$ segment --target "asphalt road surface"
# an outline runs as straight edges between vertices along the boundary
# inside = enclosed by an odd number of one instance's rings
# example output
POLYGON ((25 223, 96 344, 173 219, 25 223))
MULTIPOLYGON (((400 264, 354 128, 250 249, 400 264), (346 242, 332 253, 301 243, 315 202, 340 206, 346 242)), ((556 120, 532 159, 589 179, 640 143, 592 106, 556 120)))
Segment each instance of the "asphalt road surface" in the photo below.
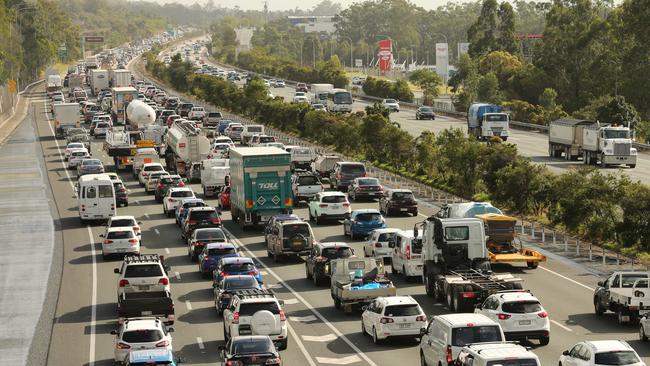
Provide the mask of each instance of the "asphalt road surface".
MULTIPOLYGON (((37 131, 45 157, 44 170, 53 192, 61 223, 59 230, 63 238, 63 273, 48 361, 48 365, 111 365, 113 360, 113 337, 108 333, 116 327, 116 299, 117 277, 112 270, 120 264, 119 260, 103 261, 99 235, 104 232, 102 224, 80 225, 73 185, 76 181, 74 172, 67 170, 62 155, 62 142, 53 139, 53 124, 47 103, 42 99, 34 102, 37 131)), ((243 232, 231 222, 229 212, 224 212, 222 218, 225 226, 246 255, 257 259, 266 286, 274 289, 280 298, 285 300, 285 309, 290 325, 289 348, 281 353, 285 365, 419 365, 417 342, 402 340, 375 346, 369 337, 360 333, 360 314, 346 315, 335 309, 327 287, 317 287, 305 279, 304 262, 297 260, 276 264, 267 258, 261 232, 255 230, 243 232)), ((161 206, 141 188, 131 174, 122 172, 121 176, 130 192, 128 207, 118 209, 119 215, 132 215, 142 222, 143 253, 156 253, 166 256, 166 261, 171 267, 171 283, 177 318, 173 340, 174 351, 182 356, 187 365, 213 365, 219 362, 217 347, 223 343, 222 323, 213 306, 211 281, 200 278, 197 263, 191 262, 174 220, 163 215, 161 206)), ((641 354, 646 362, 650 362, 650 350, 639 342, 635 326, 618 326, 612 313, 598 318, 593 312, 592 293, 598 277, 576 264, 552 255, 547 263, 534 270, 504 266, 496 270, 513 272, 524 280, 524 286, 540 298, 552 321, 550 344, 541 348, 531 344, 544 365, 555 365, 561 352, 580 340, 589 339, 626 339, 641 354)), ((425 295, 422 283, 407 282, 400 276, 391 276, 398 288, 398 295, 412 295, 430 315, 446 314, 446 308, 425 295)), ((321 241, 346 241, 341 223, 314 226, 315 237, 321 241)), ((388 226, 408 229, 424 217, 388 217, 388 226)), ((92 145, 93 157, 100 158, 111 169, 112 159, 103 154, 99 140, 92 145)), ((376 202, 353 203, 353 208, 377 208, 376 202)), ((304 219, 309 215, 302 205, 294 212, 304 219)), ((362 253, 362 241, 351 241, 357 253, 362 253)), ((433 214, 432 207, 420 207, 423 215, 433 214)), ((200 185, 192 184, 197 196, 202 196, 200 185)), ((212 205, 216 205, 216 200, 207 200, 212 205)))

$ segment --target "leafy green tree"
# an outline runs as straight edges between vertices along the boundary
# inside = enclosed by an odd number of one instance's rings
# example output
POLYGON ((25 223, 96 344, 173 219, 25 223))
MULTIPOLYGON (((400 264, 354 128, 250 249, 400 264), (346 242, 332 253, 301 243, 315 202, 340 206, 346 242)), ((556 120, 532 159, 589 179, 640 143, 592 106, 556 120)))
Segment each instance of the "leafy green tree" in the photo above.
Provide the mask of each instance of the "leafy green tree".
POLYGON ((547 109, 552 109, 556 107, 557 106, 556 101, 558 95, 556 91, 554 89, 550 88, 545 88, 543 92, 539 97, 539 104, 543 107, 547 109))
POLYGON ((494 73, 488 73, 480 79, 478 87, 477 94, 478 100, 489 103, 500 104, 503 100, 503 95, 499 88, 498 79, 494 73))
POLYGON ((531 163, 529 160, 519 159, 513 159, 511 163, 496 171, 494 175, 495 181, 495 185, 490 191, 491 196, 514 211, 521 214, 541 214, 548 205, 554 188, 553 184, 555 176, 549 173, 543 166, 531 163))
POLYGON ((599 106, 596 110, 598 120, 602 122, 627 126, 633 129, 637 126, 641 119, 638 112, 632 104, 627 103, 624 96, 619 95, 612 98, 610 102, 604 105, 599 106))
POLYGON ((650 212, 650 190, 647 186, 637 182, 638 183, 629 184, 625 189, 620 203, 622 211, 622 221, 616 226, 617 243, 622 246, 628 248, 646 252, 650 252, 650 215, 647 214, 650 212))
POLYGON ((481 79, 476 63, 469 57, 471 56, 465 54, 461 56, 457 65, 457 73, 449 80, 449 84, 452 88, 452 92, 458 93, 451 97, 456 110, 466 111, 478 96, 479 83, 481 79))
POLYGON ((496 0, 483 0, 481 12, 476 22, 468 29, 468 40, 470 43, 469 54, 473 57, 487 53, 498 48, 497 43, 497 25, 498 5, 496 0))
POLYGON ((420 69, 415 71, 409 76, 409 80, 423 90, 424 103, 422 104, 429 105, 433 105, 433 99, 437 97, 439 94, 438 86, 442 85, 442 81, 437 73, 430 70, 424 69, 420 69))
POLYGON ((498 14, 499 18, 499 26, 498 30, 499 34, 496 43, 500 49, 509 53, 514 54, 518 53, 519 49, 515 36, 515 15, 513 7, 507 2, 502 2, 499 6, 498 14))

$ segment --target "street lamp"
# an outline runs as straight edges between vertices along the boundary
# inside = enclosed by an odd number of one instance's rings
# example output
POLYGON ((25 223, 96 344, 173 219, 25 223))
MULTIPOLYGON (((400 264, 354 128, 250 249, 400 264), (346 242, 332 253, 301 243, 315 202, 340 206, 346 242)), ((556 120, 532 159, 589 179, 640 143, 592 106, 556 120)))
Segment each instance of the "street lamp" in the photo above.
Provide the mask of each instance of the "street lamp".
POLYGON ((349 40, 350 48, 350 68, 353 68, 353 42, 351 38, 349 37, 344 36, 340 38, 349 40))
POLYGON ((314 38, 309 38, 310 41, 311 39, 312 45, 312 51, 313 65, 314 69, 316 66, 316 62, 315 45, 314 38))

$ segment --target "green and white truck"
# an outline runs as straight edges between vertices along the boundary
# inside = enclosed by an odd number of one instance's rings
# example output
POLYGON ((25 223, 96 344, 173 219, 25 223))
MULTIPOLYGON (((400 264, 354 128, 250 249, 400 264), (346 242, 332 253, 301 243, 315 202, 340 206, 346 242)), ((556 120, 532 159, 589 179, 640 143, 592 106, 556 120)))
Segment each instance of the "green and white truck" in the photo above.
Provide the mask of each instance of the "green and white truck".
POLYGON ((277 147, 237 147, 230 149, 231 199, 231 213, 234 222, 238 222, 241 228, 264 224, 274 215, 291 213, 293 209, 293 199, 291 185, 291 172, 290 168, 291 158, 289 153, 277 147))

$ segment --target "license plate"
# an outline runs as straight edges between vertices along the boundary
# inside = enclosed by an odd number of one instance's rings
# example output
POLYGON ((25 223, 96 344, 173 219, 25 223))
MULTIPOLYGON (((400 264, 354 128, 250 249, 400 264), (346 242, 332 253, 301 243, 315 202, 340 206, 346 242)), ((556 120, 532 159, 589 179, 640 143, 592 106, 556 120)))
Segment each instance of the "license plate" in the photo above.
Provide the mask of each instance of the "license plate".
POLYGON ((405 323, 403 324, 399 324, 399 328, 402 329, 409 328, 411 327, 411 323, 405 323))
POLYGON ((125 252, 127 250, 125 249, 117 249, 116 251, 119 253, 125 252))
POLYGON ((149 285, 144 285, 142 286, 138 286, 138 289, 142 291, 146 291, 149 290, 149 285))
POLYGON ((531 320, 520 320, 519 323, 519 325, 529 325, 531 324, 531 320))
POLYGON ((144 316, 150 316, 152 315, 152 311, 141 311, 141 315, 144 316))
POLYGON ((102 217, 102 215, 94 215, 94 217, 102 217))
POLYGON ((240 330, 239 334, 242 335, 250 335, 253 333, 249 330, 240 330))
POLYGON ((404 211, 404 212, 408 210, 407 208, 401 208, 400 211, 404 211))
POLYGON ((333 208, 337 209, 341 207, 341 206, 337 204, 333 204, 332 207, 333 208))

